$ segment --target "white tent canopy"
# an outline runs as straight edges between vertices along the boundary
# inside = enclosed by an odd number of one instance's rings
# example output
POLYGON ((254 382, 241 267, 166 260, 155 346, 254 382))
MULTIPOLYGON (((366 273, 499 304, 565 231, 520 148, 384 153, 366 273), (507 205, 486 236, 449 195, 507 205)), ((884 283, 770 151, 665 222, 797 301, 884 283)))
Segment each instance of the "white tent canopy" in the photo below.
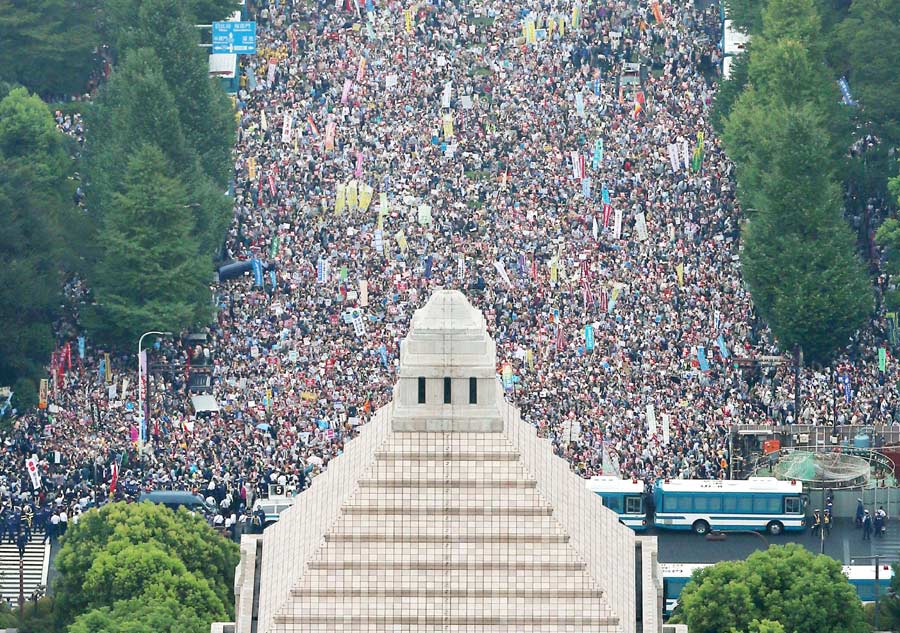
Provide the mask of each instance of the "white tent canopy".
POLYGON ((218 413, 220 409, 215 398, 210 395, 191 395, 191 400, 195 413, 199 414, 202 413, 213 412, 218 413))

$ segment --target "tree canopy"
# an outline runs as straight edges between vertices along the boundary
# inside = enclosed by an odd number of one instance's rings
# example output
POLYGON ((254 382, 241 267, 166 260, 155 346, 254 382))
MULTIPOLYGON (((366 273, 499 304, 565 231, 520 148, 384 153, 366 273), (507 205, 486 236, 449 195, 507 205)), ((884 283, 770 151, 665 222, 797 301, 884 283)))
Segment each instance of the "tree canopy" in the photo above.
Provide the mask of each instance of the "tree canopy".
POLYGON ((676 614, 677 620, 688 624, 692 633, 780 633, 784 631, 815 631, 819 633, 862 633, 869 630, 864 619, 862 605, 854 589, 842 573, 840 563, 829 557, 813 555, 800 545, 789 544, 754 553, 744 561, 727 561, 697 570, 682 592, 676 614))
POLYGON ((0 385, 12 385, 19 395, 36 393, 35 381, 41 376, 54 342, 51 324, 59 304, 61 265, 65 260, 66 235, 75 236, 71 232, 75 219, 70 197, 73 189, 67 179, 71 169, 63 137, 56 127, 50 111, 42 101, 22 88, 15 88, 0 103, 0 224, 3 228, 1 241, 5 264, 0 268, 0 330, 16 335, 0 337, 0 385))
POLYGON ((180 625, 189 627, 180 630, 195 631, 198 621, 208 629, 210 621, 228 618, 233 608, 231 591, 235 566, 239 558, 237 545, 217 535, 203 520, 182 509, 177 512, 150 503, 132 504, 117 503, 83 514, 78 524, 69 529, 57 562, 60 576, 56 586, 57 617, 62 624, 76 620, 71 631, 145 630, 128 628, 123 623, 162 620, 170 627, 156 630, 177 632, 180 625), (133 608, 138 595, 148 612, 133 608), (180 609, 169 609, 172 599, 182 604, 180 609), (116 622, 121 628, 103 628, 107 622, 116 622))

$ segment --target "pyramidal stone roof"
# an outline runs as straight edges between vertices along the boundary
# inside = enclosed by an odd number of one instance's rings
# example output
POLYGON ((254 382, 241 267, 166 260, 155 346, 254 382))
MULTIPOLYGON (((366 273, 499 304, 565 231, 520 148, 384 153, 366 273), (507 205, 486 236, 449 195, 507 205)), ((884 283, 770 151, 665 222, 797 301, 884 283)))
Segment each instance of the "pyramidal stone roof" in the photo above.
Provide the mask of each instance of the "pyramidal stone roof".
POLYGON ((629 632, 635 630, 635 536, 584 484, 504 399, 495 375, 496 352, 481 315, 459 291, 438 290, 413 317, 409 335, 402 345, 400 375, 393 402, 382 408, 347 447, 258 541, 244 540, 236 579, 237 611, 236 632, 249 633, 255 619, 259 633, 476 631, 483 632, 629 632))

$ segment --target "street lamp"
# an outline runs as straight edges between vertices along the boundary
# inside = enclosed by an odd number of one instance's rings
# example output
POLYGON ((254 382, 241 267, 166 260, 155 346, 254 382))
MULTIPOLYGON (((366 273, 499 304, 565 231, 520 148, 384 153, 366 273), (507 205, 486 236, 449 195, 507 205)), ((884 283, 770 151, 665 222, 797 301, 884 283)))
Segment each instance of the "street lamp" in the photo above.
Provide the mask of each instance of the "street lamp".
POLYGON ((143 457, 143 450, 144 446, 147 421, 147 417, 144 404, 146 395, 146 390, 143 379, 143 370, 141 360, 143 339, 148 335, 171 336, 173 332, 155 331, 148 331, 141 335, 138 346, 138 386, 140 419, 141 419, 139 434, 139 455, 143 457))
POLYGON ((729 530, 727 533, 723 531, 711 531, 706 535, 705 539, 709 541, 722 541, 726 540, 728 534, 747 534, 755 536, 761 540, 765 549, 769 549, 769 543, 765 537, 761 533, 750 530, 729 530))

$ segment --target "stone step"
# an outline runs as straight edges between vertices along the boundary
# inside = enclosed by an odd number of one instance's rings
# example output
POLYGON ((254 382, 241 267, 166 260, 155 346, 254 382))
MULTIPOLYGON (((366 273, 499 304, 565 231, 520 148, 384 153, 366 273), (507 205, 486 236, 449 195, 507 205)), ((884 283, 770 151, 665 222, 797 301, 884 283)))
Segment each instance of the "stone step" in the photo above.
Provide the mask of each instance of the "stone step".
POLYGON ((603 591, 588 589, 506 589, 485 586, 477 588, 434 588, 414 587, 383 589, 370 587, 360 588, 335 588, 321 587, 295 588, 290 591, 293 597, 318 598, 341 598, 345 599, 364 598, 459 598, 463 599, 482 598, 513 598, 539 600, 575 599, 580 600, 603 600, 603 591))
POLYGON ((374 458, 378 461, 398 461, 402 462, 415 461, 441 462, 446 461, 488 462, 493 461, 518 461, 520 456, 517 452, 509 451, 430 451, 421 450, 413 451, 406 450, 398 451, 377 451, 374 458))
POLYGON ((413 479, 361 479, 358 484, 362 488, 374 488, 387 489, 406 488, 419 489, 424 488, 428 489, 435 488, 471 489, 494 488, 533 489, 537 484, 536 480, 530 479, 459 479, 455 478, 445 479, 413 479))
POLYGON ((311 569, 294 588, 297 592, 325 589, 336 592, 381 589, 405 592, 423 590, 429 591, 444 590, 463 591, 488 588, 501 590, 536 591, 560 591, 565 592, 588 591, 603 594, 585 573, 569 569, 541 570, 540 574, 523 574, 521 570, 499 569, 480 570, 477 576, 471 577, 459 574, 437 575, 433 569, 401 570, 370 569, 362 570, 311 569), (389 573, 390 585, 385 586, 389 573))
MULTIPOLYGON (((467 621, 450 621, 446 624, 426 621, 393 625, 383 618, 379 620, 347 619, 346 623, 334 624, 326 618, 304 619, 303 633, 380 633, 400 631, 407 633, 433 633, 447 631, 452 633, 557 633, 564 631, 568 633, 622 633, 617 620, 601 625, 599 620, 581 624, 552 623, 534 622, 528 625, 517 622, 499 623, 499 622, 471 624, 467 621)), ((287 617, 276 616, 276 622, 281 623, 291 622, 287 617)))
POLYGON ((447 544, 462 543, 499 543, 522 544, 553 543, 565 543, 569 542, 569 536, 564 534, 548 534, 544 533, 532 534, 495 533, 467 534, 452 533, 448 535, 440 534, 425 534, 412 530, 408 533, 381 533, 375 532, 353 533, 334 533, 326 534, 325 541, 339 543, 435 543, 447 544))
POLYGON ((584 563, 579 561, 537 561, 531 560, 516 561, 512 560, 475 560, 459 561, 427 560, 405 561, 377 560, 314 560, 309 563, 309 569, 334 570, 414 570, 456 571, 479 572, 497 570, 509 572, 530 572, 553 571, 582 572, 586 569, 584 563))
POLYGON ((492 507, 480 506, 456 507, 445 505, 410 507, 406 506, 372 505, 344 505, 341 511, 346 515, 408 516, 412 517, 427 516, 460 516, 475 517, 504 516, 508 517, 553 516, 553 507, 528 507, 502 506, 492 507))

